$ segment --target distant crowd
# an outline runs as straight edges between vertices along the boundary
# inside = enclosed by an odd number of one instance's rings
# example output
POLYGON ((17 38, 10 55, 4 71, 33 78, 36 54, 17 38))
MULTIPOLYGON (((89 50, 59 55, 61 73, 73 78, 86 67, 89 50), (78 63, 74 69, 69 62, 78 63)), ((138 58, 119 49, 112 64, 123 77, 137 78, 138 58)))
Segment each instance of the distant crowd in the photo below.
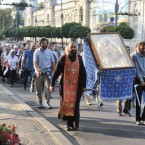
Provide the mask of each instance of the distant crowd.
MULTIPOLYGON (((25 86, 23 86, 26 91, 27 87, 27 82, 28 80, 32 80, 34 73, 33 59, 33 55, 36 49, 37 49, 41 46, 40 45, 33 42, 32 43, 26 44, 12 43, 14 44, 9 43, 1 44, 0 42, 0 76, 2 77, 2 81, 5 82, 9 83, 9 87, 13 87, 14 83, 15 82, 23 84, 25 86)), ((58 59, 59 58, 61 54, 59 48, 58 50, 57 45, 54 41, 54 43, 50 43, 48 47, 53 53, 53 56, 55 60, 55 63, 57 63, 58 59)), ((31 86, 30 91, 34 91, 34 87, 32 88, 31 86)))

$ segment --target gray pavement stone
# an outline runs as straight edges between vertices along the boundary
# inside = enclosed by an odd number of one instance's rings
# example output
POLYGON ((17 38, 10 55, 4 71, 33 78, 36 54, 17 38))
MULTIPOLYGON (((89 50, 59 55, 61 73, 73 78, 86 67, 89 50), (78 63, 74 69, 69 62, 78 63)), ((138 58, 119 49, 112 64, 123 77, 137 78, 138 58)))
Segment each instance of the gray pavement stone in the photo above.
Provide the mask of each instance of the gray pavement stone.
POLYGON ((0 84, 0 120, 0 124, 2 124, 4 123, 8 125, 12 125, 16 124, 17 126, 17 133, 19 134, 22 145, 54 145, 56 144, 52 138, 52 134, 51 136, 46 129, 38 122, 26 112, 24 111, 20 105, 7 94, 4 94, 6 93, 2 91, 2 88, 0 84))
MULTIPOLYGON (((67 132, 65 128, 64 127, 64 123, 60 121, 62 120, 57 119, 57 114, 59 109, 60 103, 59 98, 58 89, 56 86, 56 90, 54 94, 53 92, 53 99, 51 99, 51 104, 53 107, 53 109, 46 112, 38 111, 38 113, 46 119, 53 125, 60 130, 60 131, 72 144, 76 145, 80 144, 81 145, 124 145, 129 144, 134 145, 145 144, 145 126, 137 126, 135 123, 135 108, 132 108, 131 113, 132 113, 132 117, 128 117, 124 115, 120 117, 118 116, 117 115, 116 111, 115 102, 104 102, 104 106, 102 107, 102 111, 100 111, 97 107, 97 103, 93 100, 91 106, 86 106, 84 98, 82 98, 80 111, 81 115, 80 126, 80 130, 78 131, 71 132, 67 132)), ((14 95, 19 96, 21 100, 28 101, 34 101, 36 100, 35 93, 30 93, 29 90, 24 91, 22 85, 17 84, 12 88, 8 88, 14 95)), ((7 83, 3 84, 7 87, 7 83)), ((59 132, 53 132, 56 134, 59 132)))

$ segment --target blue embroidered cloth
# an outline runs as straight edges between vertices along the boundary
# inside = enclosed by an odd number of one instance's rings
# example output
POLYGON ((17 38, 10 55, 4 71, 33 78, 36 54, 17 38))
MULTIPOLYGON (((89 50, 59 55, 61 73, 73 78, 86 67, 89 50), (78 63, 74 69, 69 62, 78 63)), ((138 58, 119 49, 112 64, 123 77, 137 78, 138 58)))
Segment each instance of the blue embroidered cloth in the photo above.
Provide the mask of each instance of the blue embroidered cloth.
MULTIPOLYGON (((98 78, 97 79, 97 74, 98 70, 97 65, 96 63, 92 52, 87 39, 85 37, 84 41, 83 56, 82 55, 84 64, 86 71, 87 77, 86 88, 88 89, 93 89, 94 86, 96 81, 98 78)), ((92 93, 92 91, 90 90, 91 91, 86 91, 86 94, 91 95, 92 93)))
POLYGON ((101 74, 100 83, 100 90, 101 98, 104 99, 121 99, 121 100, 130 98, 132 97, 132 93, 133 81, 135 74, 135 68, 127 68, 129 69, 113 70, 102 70, 101 74))

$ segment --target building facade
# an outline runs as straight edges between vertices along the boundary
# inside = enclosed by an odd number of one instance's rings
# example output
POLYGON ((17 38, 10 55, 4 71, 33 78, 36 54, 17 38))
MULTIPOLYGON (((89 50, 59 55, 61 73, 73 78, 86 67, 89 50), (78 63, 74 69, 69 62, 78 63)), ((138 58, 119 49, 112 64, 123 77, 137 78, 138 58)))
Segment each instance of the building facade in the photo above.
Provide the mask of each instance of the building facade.
MULTIPOLYGON (((107 0, 70 0, 61 4, 62 3, 57 3, 57 0, 45 0, 44 3, 44 8, 39 10, 38 7, 38 0, 28 0, 28 3, 33 5, 35 7, 27 7, 25 10, 24 21, 24 25, 27 26, 46 26, 48 25, 56 27, 60 27, 64 24, 70 22, 76 22, 81 24, 84 26, 88 26, 91 30, 92 33, 96 33, 100 31, 103 27, 111 25, 115 25, 115 8, 116 0, 109 1, 107 0)), ((144 14, 145 16, 144 7, 144 0, 118 0, 119 8, 119 9, 118 13, 125 12, 129 14, 130 15, 118 15, 118 17, 117 21, 120 22, 128 22, 131 27, 135 30, 135 38, 133 39, 140 40, 144 40, 144 14)))
MULTIPOLYGON (((44 5, 45 3, 45 7, 44 8, 39 10, 35 8, 39 7, 38 6, 38 0, 36 3, 36 0, 29 0, 29 3, 36 5, 33 7, 26 8, 25 12, 24 23, 25 26, 44 26, 48 25, 56 27, 61 27, 63 23, 64 24, 70 22, 75 22, 80 23, 84 26, 89 26, 92 32, 96 32, 99 30, 99 26, 106 25, 110 24, 109 23, 107 16, 107 14, 105 10, 105 6, 100 5, 100 0, 98 3, 98 0, 74 0, 63 3, 62 4, 58 3, 57 4, 57 0, 45 0, 44 5), (100 11, 98 13, 98 9, 102 11, 100 11), (63 14, 63 19, 62 17, 63 14)), ((105 4, 105 1, 107 0, 103 0, 101 3, 105 4)))
POLYGON ((144 41, 145 39, 145 4, 144 0, 134 0, 130 2, 129 7, 130 5, 129 10, 129 15, 130 13, 129 20, 129 25, 133 28, 135 32, 135 37, 133 38, 137 40, 138 41, 142 41, 140 40, 144 41))

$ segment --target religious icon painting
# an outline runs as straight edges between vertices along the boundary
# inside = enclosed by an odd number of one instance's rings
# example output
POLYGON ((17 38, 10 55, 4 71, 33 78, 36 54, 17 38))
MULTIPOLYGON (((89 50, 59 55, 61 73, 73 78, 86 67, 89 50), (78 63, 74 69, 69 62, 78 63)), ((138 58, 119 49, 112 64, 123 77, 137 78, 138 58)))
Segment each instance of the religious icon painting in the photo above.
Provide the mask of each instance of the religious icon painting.
POLYGON ((100 69, 112 69, 125 68, 129 68, 134 67, 133 61, 131 59, 130 55, 127 50, 119 33, 93 33, 91 34, 90 35, 90 43, 92 51, 98 64, 100 69))

